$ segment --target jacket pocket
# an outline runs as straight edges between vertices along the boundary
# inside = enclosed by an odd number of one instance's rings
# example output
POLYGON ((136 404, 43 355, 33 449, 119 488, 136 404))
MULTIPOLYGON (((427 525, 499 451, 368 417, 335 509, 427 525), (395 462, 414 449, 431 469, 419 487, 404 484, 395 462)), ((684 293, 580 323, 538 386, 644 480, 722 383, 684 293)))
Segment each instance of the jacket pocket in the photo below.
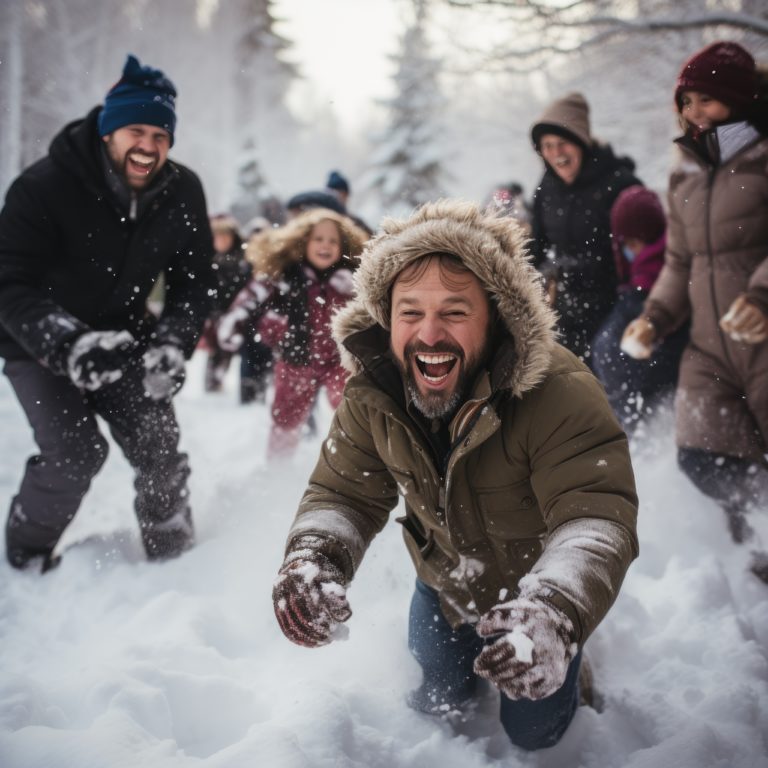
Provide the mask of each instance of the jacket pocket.
POLYGON ((406 540, 407 545, 411 550, 411 544, 415 545, 421 559, 426 559, 431 552, 434 546, 434 533, 430 530, 426 531, 418 519, 414 515, 407 513, 406 515, 395 518, 396 522, 401 524, 407 533, 406 540))
POLYGON ((477 495, 482 521, 487 534, 493 538, 512 539, 528 539, 537 538, 547 533, 547 527, 529 482, 526 480, 512 485, 490 489, 478 490, 477 495))

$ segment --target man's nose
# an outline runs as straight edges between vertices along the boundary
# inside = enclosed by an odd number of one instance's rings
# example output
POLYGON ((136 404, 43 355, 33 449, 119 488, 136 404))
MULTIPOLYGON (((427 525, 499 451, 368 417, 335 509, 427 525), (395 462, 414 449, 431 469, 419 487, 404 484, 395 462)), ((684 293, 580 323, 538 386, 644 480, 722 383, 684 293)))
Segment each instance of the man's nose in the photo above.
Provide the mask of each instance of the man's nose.
POLYGON ((446 334, 445 323, 438 317, 425 316, 420 326, 418 336, 420 341, 429 346, 433 346, 439 342, 445 339, 446 334))
POLYGON ((149 154, 155 154, 157 151, 157 143, 151 136, 145 136, 139 138, 134 147, 134 148, 149 154))

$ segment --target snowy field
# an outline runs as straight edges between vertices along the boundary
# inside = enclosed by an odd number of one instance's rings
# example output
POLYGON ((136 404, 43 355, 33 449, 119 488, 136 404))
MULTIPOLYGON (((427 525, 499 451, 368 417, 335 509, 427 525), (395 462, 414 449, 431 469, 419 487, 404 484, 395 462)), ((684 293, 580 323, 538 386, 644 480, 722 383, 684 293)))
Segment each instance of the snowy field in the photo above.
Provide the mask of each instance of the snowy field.
MULTIPOLYGON (((151 565, 143 559, 132 509, 131 471, 116 448, 62 542, 65 550, 61 567, 43 576, 0 565, 0 760, 1 768, 253 768, 474 768, 494 765, 557 768, 768 768, 768 588, 743 571, 748 553, 730 544, 722 514, 676 472, 669 416, 663 416, 637 448, 636 467, 641 503, 640 526, 641 555, 631 568, 617 604, 587 646, 604 704, 601 712, 582 707, 560 745, 531 755, 511 747, 496 721, 493 693, 485 694, 475 720, 456 726, 411 712, 404 703, 405 693, 419 683, 419 672, 406 647, 406 617, 414 575, 394 523, 374 543, 348 596, 354 612, 349 640, 311 651, 284 640, 274 619, 270 595, 285 536, 322 437, 305 441, 291 470, 277 471, 264 465, 268 412, 264 405, 238 406, 233 375, 221 395, 202 392, 202 359, 193 358, 187 385, 177 399, 184 448, 190 453, 198 546, 176 561, 151 565)), ((0 417, 3 427, 0 487, 4 514, 33 446, 25 422, 4 378, 0 376, 0 417)), ((756 522, 768 542, 768 510, 756 522)), ((324 403, 319 420, 322 434, 331 416, 324 403)))

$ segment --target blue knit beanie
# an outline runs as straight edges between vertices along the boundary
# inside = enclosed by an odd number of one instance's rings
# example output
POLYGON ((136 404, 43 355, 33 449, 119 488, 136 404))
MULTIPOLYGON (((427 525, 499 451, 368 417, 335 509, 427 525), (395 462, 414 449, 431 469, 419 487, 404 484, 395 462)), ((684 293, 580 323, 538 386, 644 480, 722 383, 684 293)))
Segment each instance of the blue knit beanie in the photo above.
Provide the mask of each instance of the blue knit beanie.
POLYGON ((349 194, 349 185, 345 177, 336 170, 330 172, 326 185, 327 188, 349 194))
POLYGON ((139 124, 153 125, 168 130, 173 145, 176 120, 175 105, 176 90, 172 82, 166 78, 162 71, 141 65, 136 57, 129 53, 121 78, 106 95, 104 106, 99 116, 98 124, 99 134, 105 136, 126 125, 139 124))

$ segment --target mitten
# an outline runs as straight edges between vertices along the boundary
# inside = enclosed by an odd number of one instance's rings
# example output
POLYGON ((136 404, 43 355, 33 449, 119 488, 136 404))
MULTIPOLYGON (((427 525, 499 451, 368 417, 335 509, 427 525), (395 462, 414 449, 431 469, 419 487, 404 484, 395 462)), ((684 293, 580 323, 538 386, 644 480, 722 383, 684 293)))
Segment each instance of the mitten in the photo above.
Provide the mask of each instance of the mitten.
POLYGON ((144 389, 151 399, 157 401, 169 399, 182 387, 185 377, 185 359, 182 350, 176 345, 168 343, 157 346, 149 347, 143 356, 144 373, 143 380, 144 389))
POLYGON ((285 636, 293 642, 306 647, 314 647, 330 643, 334 635, 339 635, 340 625, 351 617, 351 612, 346 596, 346 580, 343 571, 321 552, 310 548, 300 548, 288 553, 273 585, 273 600, 275 615, 285 636))
POLYGON ((243 327, 250 313, 246 307, 242 306, 235 306, 226 313, 222 315, 218 322, 216 332, 218 343, 221 349, 225 351, 234 353, 238 351, 244 342, 243 327))
POLYGON ((127 368, 136 361, 137 343, 129 332, 125 331, 89 331, 79 336, 72 344, 67 355, 67 373, 70 379, 78 388, 88 391, 95 391, 120 379, 127 368))
POLYGON ((752 344, 763 342, 768 338, 768 318, 759 307, 751 303, 746 296, 740 295, 734 300, 726 313, 719 322, 720 328, 730 336, 734 341, 752 344))
POLYGON ((620 344, 620 350, 630 357, 639 360, 645 360, 650 358, 653 352, 653 344, 655 340, 656 334, 654 326, 648 318, 642 316, 637 318, 627 325, 622 337, 620 344))
POLYGON ((569 665, 577 651, 573 625, 568 616, 543 599, 522 597, 495 606, 479 620, 476 630, 481 637, 494 640, 483 649, 474 662, 474 672, 495 685, 510 699, 539 700, 552 694, 564 684, 569 665))

